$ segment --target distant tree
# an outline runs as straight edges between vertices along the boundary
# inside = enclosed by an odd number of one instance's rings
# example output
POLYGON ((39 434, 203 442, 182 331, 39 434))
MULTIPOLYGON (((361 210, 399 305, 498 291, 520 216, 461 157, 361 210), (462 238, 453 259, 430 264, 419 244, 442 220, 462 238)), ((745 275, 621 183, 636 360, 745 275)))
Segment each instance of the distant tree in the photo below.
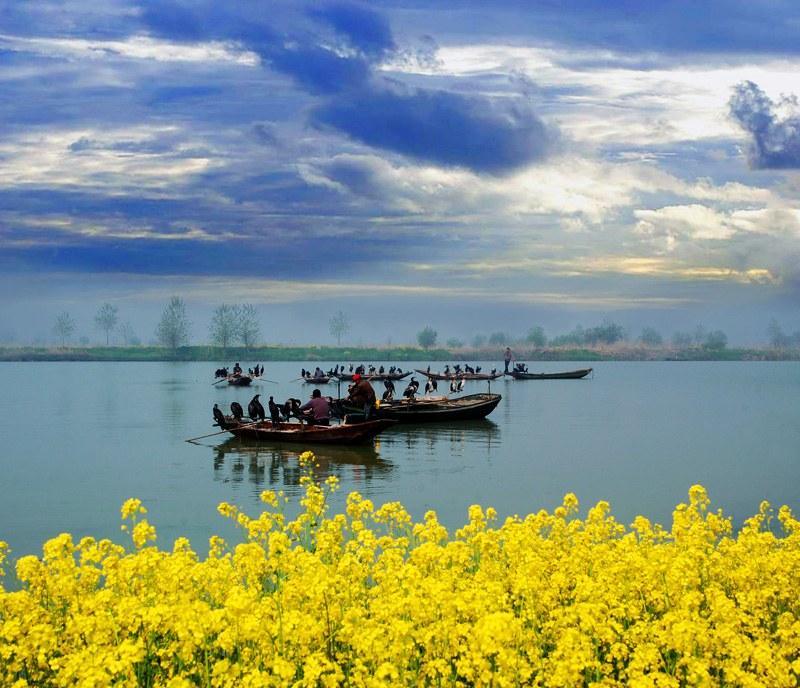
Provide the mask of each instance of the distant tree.
POLYGON ((535 326, 530 329, 524 339, 526 343, 530 344, 537 348, 544 348, 547 344, 547 339, 543 327, 539 326, 535 326))
POLYGON ((129 321, 117 327, 117 332, 122 339, 125 346, 129 346, 133 344, 133 340, 137 339, 132 325, 129 321))
POLYGON ((510 335, 504 332, 497 331, 499 332, 493 332, 489 337, 488 341, 489 345, 494 346, 505 346, 511 343, 512 339, 510 335))
POLYGON ((613 320, 606 318, 601 325, 590 329, 585 332, 585 339, 588 344, 593 345, 600 343, 609 345, 615 343, 624 339, 624 331, 622 326, 616 324, 613 320))
POLYGON ((465 343, 461 340, 457 338, 451 338, 446 341, 446 346, 451 349, 458 349, 463 347, 465 343))
POLYGON ((75 320, 71 319, 67 311, 63 311, 56 319, 52 332, 55 338, 60 341, 62 346, 65 346, 66 342, 74 332, 76 328, 75 320))
POLYGON ((701 346, 705 342, 707 335, 706 329, 702 324, 698 324, 695 329, 693 337, 694 342, 696 346, 701 346))
POLYGON ((239 339, 240 308, 236 305, 223 304, 214 309, 209 328, 210 340, 212 344, 226 348, 239 339))
POLYGON ((82 346, 86 347, 88 346, 90 341, 88 336, 84 335, 79 338, 79 342, 82 346))
POLYGON ((432 328, 429 326, 418 332, 416 337, 419 345, 424 348, 431 348, 435 346, 437 341, 438 335, 437 331, 432 328))
POLYGON ((712 331, 707 335, 703 344, 703 348, 710 350, 722 350, 727 347, 728 339, 726 334, 720 330, 712 331))
POLYGON ((99 310, 94 319, 96 329, 106 332, 106 346, 109 346, 109 338, 110 332, 114 330, 118 322, 118 306, 106 302, 99 310))
POLYGON ((482 334, 478 334, 473 337, 472 342, 472 348, 478 349, 484 346, 487 342, 487 337, 482 334))
POLYGON ((341 345, 341 339, 350 332, 351 328, 348 314, 340 310, 329 320, 329 330, 331 335, 337 339, 337 346, 341 345))
POLYGON ((687 332, 682 332, 676 331, 672 337, 672 345, 680 349, 687 348, 692 345, 693 338, 691 334, 687 332))
POLYGON ((651 346, 656 347, 661 346, 663 342, 663 338, 661 334, 653 328, 649 327, 644 327, 638 341, 647 346, 651 346))
POLYGON ((781 326, 775 317, 772 317, 767 328, 767 334, 769 346, 775 348, 782 348, 788 344, 789 339, 785 334, 781 326))
POLYGON ((172 348, 174 354, 179 347, 188 345, 192 335, 192 325, 187 316, 185 303, 177 296, 172 296, 169 304, 162 313, 161 319, 155 330, 155 335, 159 343, 166 347, 172 348))
POLYGON ((263 336, 256 308, 251 304, 244 304, 241 308, 239 314, 238 332, 239 340, 249 351, 251 347, 256 345, 261 341, 263 336))
POLYGON ((563 335, 559 335, 551 340, 550 344, 555 347, 576 346, 582 346, 586 344, 586 332, 581 325, 577 325, 570 333, 563 335))

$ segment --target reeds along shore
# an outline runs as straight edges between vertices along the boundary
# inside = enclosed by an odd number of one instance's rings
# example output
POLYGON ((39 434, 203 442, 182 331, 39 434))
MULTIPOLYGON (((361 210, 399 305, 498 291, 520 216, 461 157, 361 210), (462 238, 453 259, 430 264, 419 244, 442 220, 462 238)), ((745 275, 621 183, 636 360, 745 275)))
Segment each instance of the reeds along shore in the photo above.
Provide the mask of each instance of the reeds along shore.
MULTIPOLYGON (((237 360, 268 362, 315 362, 438 361, 447 362, 470 361, 489 361, 502 362, 505 347, 492 348, 426 349, 416 346, 366 347, 289 346, 272 345, 248 348, 241 347, 189 346, 174 350, 159 346, 21 347, 0 347, 0 362, 45 361, 204 361, 216 363, 237 360)), ((593 348, 567 348, 555 347, 536 348, 514 347, 515 359, 522 361, 644 361, 648 360, 701 361, 727 360, 732 361, 785 361, 800 360, 800 349, 786 349, 725 348, 721 350, 709 350, 702 347, 673 348, 615 344, 593 348)))
POLYGON ((344 514, 328 515, 325 500, 338 485, 333 477, 321 486, 311 482, 312 454, 303 454, 305 494, 298 518, 287 520, 281 493, 264 492, 265 512, 252 519, 225 502, 218 509, 241 527, 244 540, 233 548, 215 536, 204 559, 183 538, 163 552, 154 545, 156 534, 137 499, 122 505, 122 518, 131 536, 130 548, 86 538, 76 545, 66 533, 46 543, 43 558, 25 557, 15 567, 23 588, 15 592, 8 576, 0 595, 0 684, 10 686, 80 685, 115 686, 585 686, 795 686, 800 672, 800 524, 785 507, 775 519, 768 503, 734 536, 729 520, 710 510, 708 497, 700 485, 689 490, 689 503, 676 506, 670 531, 639 517, 629 531, 611 517, 608 503, 601 502, 579 520, 577 499, 570 494, 552 515, 544 511, 496 525, 494 510, 471 506, 467 525, 450 535, 431 512, 416 524, 397 502, 378 507, 353 492, 344 514))

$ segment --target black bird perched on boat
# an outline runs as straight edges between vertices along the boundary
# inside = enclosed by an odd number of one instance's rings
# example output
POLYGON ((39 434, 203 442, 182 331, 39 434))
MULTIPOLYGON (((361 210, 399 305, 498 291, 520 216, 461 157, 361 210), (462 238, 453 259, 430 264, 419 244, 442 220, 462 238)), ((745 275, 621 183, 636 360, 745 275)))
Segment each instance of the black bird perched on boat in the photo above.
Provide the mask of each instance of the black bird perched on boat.
POLYGON ((274 402, 273 396, 270 396, 268 406, 270 412, 270 416, 273 423, 279 423, 281 419, 281 410, 279 405, 274 402))
POLYGON ((256 394, 249 404, 248 407, 248 414, 252 420, 264 420, 266 415, 265 410, 259 399, 260 394, 256 394))
POLYGON ((426 395, 430 395, 432 392, 436 391, 438 386, 436 380, 432 378, 428 378, 425 387, 425 391, 426 395))
POLYGON ((461 392, 463 391, 464 382, 464 378, 463 377, 458 380, 457 387, 456 391, 460 393, 461 392))
POLYGON ((455 378, 451 380, 450 387, 450 392, 454 394, 457 390, 458 386, 458 382, 455 378))
POLYGON ((382 401, 392 401, 395 391, 395 387, 391 379, 384 379, 384 384, 385 390, 381 398, 382 401))
POLYGON ((233 401, 230 406, 232 414, 237 421, 241 422, 243 418, 244 414, 243 408, 240 403, 233 401))
POLYGON ((414 398, 419 386, 419 382, 413 377, 412 377, 410 382, 404 391, 403 395, 410 400, 414 398))
POLYGON ((223 412, 219 409, 218 404, 214 404, 213 411, 213 416, 218 426, 223 429, 226 429, 226 421, 223 412))

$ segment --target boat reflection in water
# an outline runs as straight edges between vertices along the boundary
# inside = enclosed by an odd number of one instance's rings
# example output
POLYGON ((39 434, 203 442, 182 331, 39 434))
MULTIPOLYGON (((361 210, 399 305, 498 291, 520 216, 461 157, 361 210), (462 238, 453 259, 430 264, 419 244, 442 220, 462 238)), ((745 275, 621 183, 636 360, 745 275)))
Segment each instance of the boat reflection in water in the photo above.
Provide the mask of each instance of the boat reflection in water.
POLYGON ((499 448, 501 437, 500 425, 492 421, 485 418, 467 421, 456 421, 433 423, 409 423, 396 426, 381 435, 381 448, 384 455, 393 455, 400 446, 406 452, 437 454, 444 456, 462 456, 466 453, 475 454, 484 452, 489 456, 494 449, 499 448))
MULTIPOLYGON (((268 444, 242 438, 233 437, 213 447, 215 479, 222 481, 229 481, 234 484, 250 483, 258 495, 265 489, 283 490, 286 496, 291 497, 305 493, 300 482, 303 473, 298 457, 306 450, 300 446, 268 444)), ((339 446, 317 445, 312 449, 315 459, 312 472, 315 482, 320 483, 334 475, 341 482, 355 485, 369 483, 375 480, 389 480, 396 467, 392 463, 382 459, 374 444, 359 446, 339 446)))

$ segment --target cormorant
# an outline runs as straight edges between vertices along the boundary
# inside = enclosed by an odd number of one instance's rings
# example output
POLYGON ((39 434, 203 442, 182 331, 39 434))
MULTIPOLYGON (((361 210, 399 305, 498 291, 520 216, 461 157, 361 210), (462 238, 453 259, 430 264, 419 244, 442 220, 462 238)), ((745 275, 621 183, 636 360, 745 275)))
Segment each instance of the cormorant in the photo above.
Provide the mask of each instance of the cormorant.
POLYGON ((256 394, 249 404, 248 407, 248 414, 252 420, 264 420, 266 415, 265 410, 259 399, 260 394, 256 394))
POLYGON ((244 414, 243 408, 240 403, 233 401, 230 406, 232 414, 237 421, 241 422, 243 418, 244 414))
POLYGON ((457 389, 455 390, 459 393, 463 391, 464 382, 464 378, 462 378, 458 380, 457 389))
POLYGON ((395 387, 391 379, 384 379, 384 384, 385 390, 381 398, 383 402, 384 401, 392 401, 395 391, 395 387))
POLYGON ((403 395, 409 399, 413 399, 419 387, 419 383, 413 376, 410 382, 404 391, 403 395))
POLYGON ((271 419, 273 423, 279 423, 281 419, 281 410, 279 405, 274 402, 274 398, 270 395, 268 406, 270 413, 271 419))
POLYGON ((458 382, 454 377, 451 381, 450 386, 450 392, 454 394, 457 390, 458 386, 458 382))
POLYGON ((222 411, 219 409, 218 404, 214 404, 213 411, 213 416, 218 426, 223 429, 226 429, 226 424, 225 417, 222 411))

